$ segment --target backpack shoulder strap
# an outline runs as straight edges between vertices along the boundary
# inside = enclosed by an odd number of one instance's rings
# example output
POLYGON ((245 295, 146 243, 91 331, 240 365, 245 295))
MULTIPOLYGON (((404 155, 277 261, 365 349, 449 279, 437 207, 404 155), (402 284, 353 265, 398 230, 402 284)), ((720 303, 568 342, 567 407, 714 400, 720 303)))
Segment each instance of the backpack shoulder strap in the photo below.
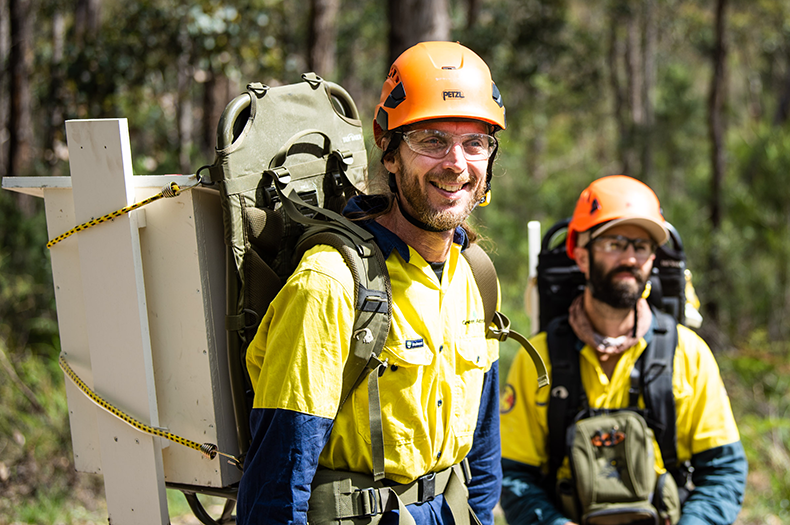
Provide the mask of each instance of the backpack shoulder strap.
POLYGON ((484 305, 484 318, 486 322, 486 337, 504 341, 511 337, 525 349, 533 360, 538 373, 538 386, 540 387, 548 385, 548 376, 545 364, 537 351, 525 336, 514 330, 510 330, 510 320, 502 313, 496 310, 498 295, 498 282, 495 268, 490 258, 478 244, 472 244, 462 252, 470 266, 484 305))
MULTIPOLYGON (((673 362, 675 350, 678 343, 677 326, 672 316, 653 309, 657 321, 652 340, 639 359, 632 375, 632 384, 637 383, 637 393, 641 389, 646 408, 645 417, 647 424, 653 431, 661 452, 666 468, 670 470, 677 468, 676 422, 675 403, 672 388, 673 362)), ((552 389, 549 402, 548 417, 550 464, 550 479, 552 483, 566 453, 566 431, 580 411, 587 408, 587 400, 581 384, 579 357, 575 349, 578 339, 568 324, 567 317, 552 319, 547 328, 547 342, 552 370, 552 389)))
POLYGON ((371 359, 380 355, 385 343, 391 322, 391 310, 392 292, 386 264, 379 248, 374 241, 364 241, 358 238, 351 232, 341 233, 337 226, 325 229, 316 226, 309 229, 301 236, 294 255, 299 257, 312 247, 320 244, 332 246, 341 254, 354 279, 355 299, 355 316, 349 358, 346 363, 344 373, 340 408, 364 377, 363 372, 370 372, 371 359))
POLYGON ((677 463, 676 418, 675 401, 672 388, 673 366, 675 351, 678 344, 677 324, 672 316, 653 308, 652 312, 656 319, 657 326, 654 330, 652 340, 640 357, 634 368, 641 376, 640 385, 646 409, 646 422, 653 431, 661 452, 665 467, 669 470, 676 469, 677 463))
POLYGON ((578 351, 576 349, 578 338, 569 325, 567 315, 551 320, 546 328, 547 344, 552 371, 551 378, 552 388, 550 394, 548 409, 549 480, 553 487, 556 478, 556 474, 562 463, 567 451, 566 440, 567 429, 571 426, 580 410, 587 408, 587 398, 582 386, 578 351))
POLYGON ((490 258, 478 244, 472 244, 462 252, 470 266, 484 304, 485 318, 486 322, 490 324, 493 320, 497 305, 498 291, 498 283, 496 270, 490 258))
POLYGON ((382 419, 378 385, 378 378, 387 364, 379 359, 387 338, 392 318, 392 295, 390 278, 382 251, 370 233, 341 215, 305 203, 293 192, 287 196, 280 192, 284 209, 291 219, 309 226, 296 245, 294 257, 299 258, 312 247, 319 244, 332 246, 342 255, 353 276, 355 292, 355 319, 348 358, 344 365, 340 401, 337 412, 341 410, 350 395, 364 379, 368 379, 369 412, 373 476, 376 481, 384 478, 384 449, 382 419), (297 206, 323 216, 326 220, 306 217, 297 206))

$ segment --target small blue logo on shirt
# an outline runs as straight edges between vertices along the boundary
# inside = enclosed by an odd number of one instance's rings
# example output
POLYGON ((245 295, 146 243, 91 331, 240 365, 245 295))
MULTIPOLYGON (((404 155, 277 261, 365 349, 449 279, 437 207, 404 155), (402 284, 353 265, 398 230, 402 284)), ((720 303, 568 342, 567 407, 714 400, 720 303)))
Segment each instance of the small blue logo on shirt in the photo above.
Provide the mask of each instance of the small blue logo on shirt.
POLYGON ((422 339, 417 339, 415 340, 406 340, 405 343, 406 348, 409 349, 420 348, 424 346, 424 340, 422 339))

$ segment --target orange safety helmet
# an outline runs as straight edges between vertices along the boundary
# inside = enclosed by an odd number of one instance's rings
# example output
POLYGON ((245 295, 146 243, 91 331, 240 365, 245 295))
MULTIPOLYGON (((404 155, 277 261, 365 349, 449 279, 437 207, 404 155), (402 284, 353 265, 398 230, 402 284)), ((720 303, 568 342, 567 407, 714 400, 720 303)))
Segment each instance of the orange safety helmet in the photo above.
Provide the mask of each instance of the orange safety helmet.
POLYGON ((382 147, 382 139, 387 132, 408 124, 431 119, 450 118, 467 118, 483 121, 494 126, 494 130, 506 128, 505 110, 499 90, 493 82, 489 68, 479 56, 469 49, 456 42, 437 41, 420 43, 403 52, 395 61, 383 86, 373 125, 376 145, 382 147))
POLYGON ((581 233, 590 232, 590 238, 596 237, 614 226, 624 224, 631 224, 644 228, 658 245, 665 243, 669 236, 661 210, 659 201, 653 190, 639 180, 623 175, 612 175, 595 180, 581 194, 577 202, 574 213, 568 227, 566 242, 567 255, 573 259, 573 253, 581 233))

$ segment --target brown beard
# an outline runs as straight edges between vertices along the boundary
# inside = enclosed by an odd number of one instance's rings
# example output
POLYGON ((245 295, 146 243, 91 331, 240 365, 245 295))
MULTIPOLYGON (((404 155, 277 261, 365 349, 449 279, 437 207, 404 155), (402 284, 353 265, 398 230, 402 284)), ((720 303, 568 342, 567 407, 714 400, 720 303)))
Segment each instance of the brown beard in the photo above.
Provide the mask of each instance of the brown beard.
MULTIPOLYGON (((479 186, 477 191, 465 210, 459 212, 434 210, 423 194, 418 181, 418 177, 414 176, 406 166, 401 163, 402 167, 399 189, 403 197, 410 207, 415 218, 438 231, 446 231, 453 230, 459 226, 465 221, 485 195, 484 186, 479 184, 479 178, 470 174, 471 179, 468 183, 474 186, 479 186)), ((448 179, 456 180, 456 175, 448 170, 448 179)))

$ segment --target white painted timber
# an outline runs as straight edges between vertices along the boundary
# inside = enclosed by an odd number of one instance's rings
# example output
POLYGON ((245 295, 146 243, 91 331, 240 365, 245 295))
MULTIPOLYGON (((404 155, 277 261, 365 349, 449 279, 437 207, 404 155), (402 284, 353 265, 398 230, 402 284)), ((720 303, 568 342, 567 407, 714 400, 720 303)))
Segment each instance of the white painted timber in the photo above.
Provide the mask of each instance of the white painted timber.
POLYGON ((537 277, 538 254, 541 248, 541 227, 539 221, 529 221, 527 226, 528 230, 529 270, 529 277, 524 299, 526 312, 530 317, 531 323, 531 332, 533 336, 539 332, 539 309, 540 309, 538 292, 537 277))
MULTIPOLYGON (((238 455, 238 445, 230 387, 224 325, 225 299, 225 254, 221 208, 216 192, 194 190, 181 193, 178 197, 157 201, 137 211, 145 211, 146 226, 140 230, 140 234, 151 340, 154 350, 154 368, 160 420, 172 433, 197 442, 216 444, 221 452, 238 455)), ((239 480, 240 472, 220 457, 210 460, 190 448, 175 444, 163 451, 167 481, 201 486, 222 487, 239 480)), ((161 192, 162 187, 138 188, 137 201, 161 192)))
MULTIPOLYGON (((134 215, 125 215, 103 225, 80 232, 79 253, 92 373, 95 391, 113 405, 121 407, 134 418, 152 426, 159 426, 151 346, 137 221, 134 215)), ((160 440, 141 433, 103 410, 96 413, 106 497, 110 522, 117 525, 169 523, 160 440)), ((70 121, 66 123, 75 216, 78 224, 133 203, 134 198, 130 144, 126 119, 70 121)))
MULTIPOLYGON (((132 212, 138 222, 160 426, 177 435, 196 442, 217 444, 219 451, 235 456, 239 455, 228 368, 224 322, 225 308, 225 255, 221 207, 217 190, 198 187, 173 198, 163 199, 132 212)), ((87 329, 79 257, 79 244, 85 230, 60 242, 50 251, 62 347, 72 368, 89 387, 94 387, 87 340, 87 329)), ((206 487, 226 487, 238 481, 241 473, 220 456, 210 461, 193 449, 163 441, 164 474, 167 482, 206 487)), ((45 198, 49 239, 68 231, 78 224, 73 211, 71 177, 6 177, 1 180, 3 189, 45 198)), ((75 464, 78 471, 100 473, 102 469, 94 404, 67 379, 66 383, 75 464)), ((179 175, 135 175, 132 179, 134 202, 139 202, 175 182, 184 188, 193 180, 179 175)), ((115 211, 110 207, 105 207, 100 215, 115 211)), ((110 223, 104 223, 91 228, 100 229, 110 223)))
MULTIPOLYGON (((118 408, 139 420, 195 442, 216 444, 219 451, 238 457, 239 451, 228 368, 224 322, 226 253, 219 193, 214 189, 195 188, 174 198, 163 198, 126 215, 76 233, 54 246, 50 251, 62 349, 72 368, 87 385, 118 408)), ((240 479, 240 472, 219 455, 212 460, 193 449, 142 433, 102 410, 66 379, 75 466, 79 471, 103 473, 111 523, 167 523, 164 482, 203 487, 227 487, 240 479)), ((75 226, 154 195, 174 181, 184 188, 194 180, 180 175, 131 175, 131 161, 125 120, 70 121, 67 125, 72 177, 3 177, 2 188, 45 199, 49 238, 55 238, 75 226)))
MULTIPOLYGON (((90 388, 94 388, 83 295, 83 282, 80 266, 78 236, 72 236, 61 242, 56 249, 50 252, 59 328, 61 349, 73 370, 90 388)), ((68 379, 66 385, 75 469, 82 472, 101 473, 101 465, 95 404, 68 379)), ((42 186, 40 197, 44 197, 48 231, 66 232, 76 224, 75 219, 70 178, 64 176, 69 185, 42 186)))

